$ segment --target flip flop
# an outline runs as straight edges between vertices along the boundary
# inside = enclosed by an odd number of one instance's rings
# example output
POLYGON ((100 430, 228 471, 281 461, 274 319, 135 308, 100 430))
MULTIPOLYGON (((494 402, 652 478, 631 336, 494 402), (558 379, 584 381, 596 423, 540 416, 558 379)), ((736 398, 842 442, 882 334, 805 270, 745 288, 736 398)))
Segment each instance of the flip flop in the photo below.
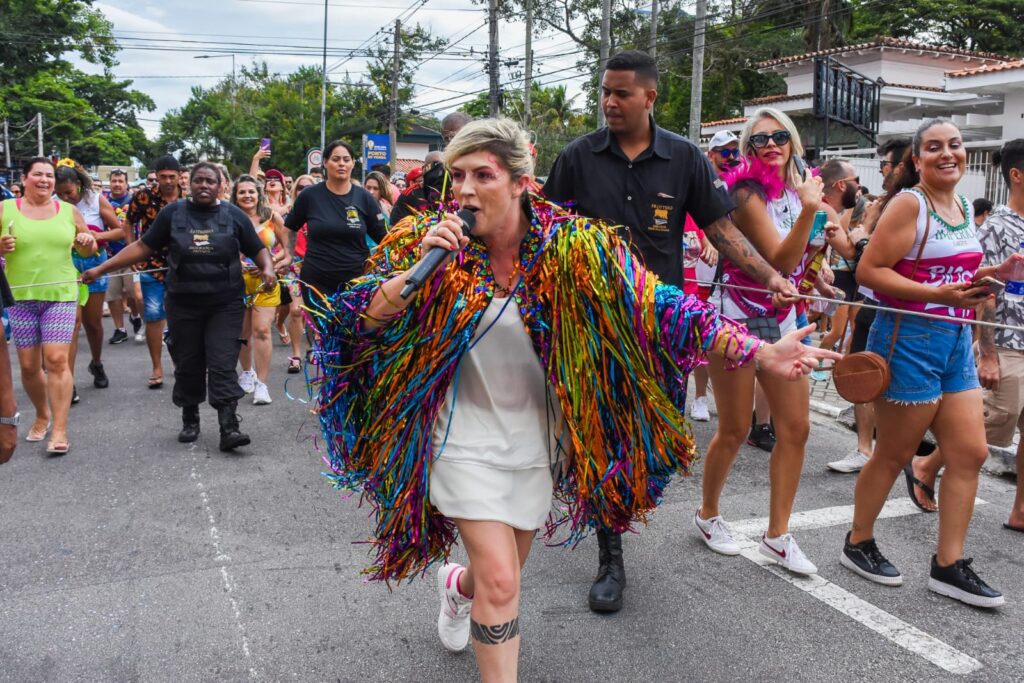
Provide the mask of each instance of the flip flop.
POLYGON ((47 453, 51 455, 66 455, 69 451, 69 442, 57 442, 51 441, 47 447, 47 453))
POLYGON ((282 344, 286 345, 290 344, 291 340, 290 335, 286 328, 279 326, 275 326, 277 333, 282 344))
POLYGON ((163 378, 159 377, 151 376, 148 380, 148 389, 158 389, 162 387, 163 383, 163 378))
POLYGON ((1003 528, 1009 530, 1017 532, 1024 533, 1024 527, 1020 527, 1012 525, 1008 523, 1003 523, 1003 528))
POLYGON ((30 429, 25 438, 26 442, 40 442, 44 440, 47 436, 52 426, 48 424, 44 431, 41 434, 37 432, 33 433, 31 429, 30 429))
POLYGON ((933 513, 937 510, 928 509, 921 504, 918 499, 915 491, 915 487, 919 488, 923 491, 930 502, 936 504, 934 490, 930 487, 922 482, 913 475, 912 465, 908 464, 903 470, 907 484, 909 494, 910 498, 914 505, 924 512, 929 513, 933 513))

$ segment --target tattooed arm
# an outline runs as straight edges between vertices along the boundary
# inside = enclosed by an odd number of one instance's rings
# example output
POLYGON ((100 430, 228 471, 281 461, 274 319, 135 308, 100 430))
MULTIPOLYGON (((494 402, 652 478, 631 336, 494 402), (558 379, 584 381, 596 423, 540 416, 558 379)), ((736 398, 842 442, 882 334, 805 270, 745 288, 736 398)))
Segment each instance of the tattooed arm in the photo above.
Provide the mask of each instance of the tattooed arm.
POLYGON ((773 304, 778 307, 791 304, 796 300, 791 296, 796 294, 796 287, 772 268, 756 250, 728 216, 724 216, 705 228, 705 233, 722 257, 727 258, 746 273, 764 284, 773 294, 773 304))
MULTIPOLYGON (((979 381, 984 388, 992 390, 998 389, 1000 377, 1000 367, 994 339, 995 328, 979 325, 979 354, 978 369, 979 381)), ((979 319, 986 322, 995 322, 995 299, 987 299, 977 307, 979 319)))

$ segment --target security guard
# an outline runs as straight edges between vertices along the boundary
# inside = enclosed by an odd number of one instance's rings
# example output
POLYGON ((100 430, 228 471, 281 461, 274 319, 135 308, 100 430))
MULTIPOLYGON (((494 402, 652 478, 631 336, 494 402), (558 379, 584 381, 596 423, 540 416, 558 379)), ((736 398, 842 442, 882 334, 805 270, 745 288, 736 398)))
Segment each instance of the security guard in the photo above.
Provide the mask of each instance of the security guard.
MULTIPOLYGON (((559 154, 544 185, 543 193, 554 202, 573 203, 580 215, 592 216, 622 227, 622 234, 645 265, 664 282, 681 288, 683 283, 683 231, 687 213, 701 227, 721 254, 764 283, 769 290, 780 295, 795 293, 795 289, 759 256, 727 216, 735 206, 701 151, 691 141, 655 125, 652 113, 658 93, 658 70, 655 60, 644 52, 629 50, 608 59, 601 86, 601 104, 608 126, 572 141, 559 154)), ((626 581, 620 534, 599 529, 599 571, 589 595, 589 606, 595 612, 615 612, 621 608, 626 581)))
POLYGON ((238 399, 244 395, 236 373, 244 313, 244 290, 239 258, 241 251, 260 267, 264 286, 271 287, 277 282, 271 255, 258 237, 249 219, 239 208, 218 199, 221 191, 221 175, 213 164, 201 161, 192 168, 189 199, 177 201, 161 210, 151 227, 141 238, 101 265, 82 274, 82 281, 88 283, 106 273, 146 259, 155 252, 167 249, 167 265, 165 306, 173 343, 170 348, 175 367, 174 403, 182 408, 183 427, 177 438, 182 442, 194 442, 200 434, 198 405, 206 398, 208 384, 210 406, 217 408, 220 427, 220 450, 227 451, 250 443, 250 436, 240 433, 236 408, 238 399))

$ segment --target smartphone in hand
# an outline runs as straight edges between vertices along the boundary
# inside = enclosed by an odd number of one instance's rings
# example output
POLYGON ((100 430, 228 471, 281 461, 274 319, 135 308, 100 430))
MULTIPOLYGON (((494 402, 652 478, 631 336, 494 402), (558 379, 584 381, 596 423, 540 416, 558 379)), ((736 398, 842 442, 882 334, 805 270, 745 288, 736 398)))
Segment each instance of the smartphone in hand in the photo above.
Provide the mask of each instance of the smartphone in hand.
POLYGON ((996 278, 990 277, 982 277, 971 284, 976 285, 983 285, 987 287, 987 294, 997 296, 1005 290, 1006 284, 996 278))
POLYGON ((261 150, 269 152, 271 148, 271 138, 262 138, 260 144, 260 148, 261 150))

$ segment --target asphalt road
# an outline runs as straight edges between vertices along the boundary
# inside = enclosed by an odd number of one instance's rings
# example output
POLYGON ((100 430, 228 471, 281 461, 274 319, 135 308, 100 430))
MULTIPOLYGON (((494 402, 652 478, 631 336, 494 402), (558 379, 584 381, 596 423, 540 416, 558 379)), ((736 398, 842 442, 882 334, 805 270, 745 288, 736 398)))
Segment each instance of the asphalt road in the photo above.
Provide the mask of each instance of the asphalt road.
MULTIPOLYGON (((192 447, 176 443, 179 415, 170 402, 170 388, 148 390, 145 348, 132 342, 103 349, 111 387, 97 391, 88 380, 84 339, 78 365, 81 403, 72 409, 69 456, 47 457, 43 444, 20 443, 13 461, 0 468, 0 681, 474 681, 473 653, 447 654, 436 636, 437 601, 433 577, 389 590, 362 581, 366 547, 354 543, 369 534, 368 510, 330 490, 324 479, 308 406, 284 396, 286 349, 277 346, 271 380, 273 405, 240 409, 254 445, 234 455, 218 452, 215 414, 203 406, 203 436, 192 447)), ((974 610, 928 592, 925 585, 938 522, 935 515, 910 514, 902 481, 892 491, 893 516, 876 526, 881 546, 905 574, 901 589, 870 585, 838 565, 845 528, 842 506, 852 505, 853 476, 828 473, 824 464, 853 448, 854 435, 824 418, 815 417, 796 509, 806 513, 796 538, 819 569, 819 579, 786 580, 746 557, 717 557, 699 542, 690 520, 699 500, 699 476, 675 482, 648 529, 624 539, 629 582, 624 610, 610 617, 591 614, 585 600, 596 566, 596 543, 588 541, 573 551, 536 544, 523 578, 521 679, 525 681, 716 681, 761 680, 813 681, 1018 681, 1024 678, 1024 536, 1001 529, 1013 497, 1013 481, 984 477, 967 547, 983 577, 1006 594, 1008 605, 997 611, 974 610)), ((767 454, 744 447, 728 485, 722 507, 727 519, 756 537, 767 512, 767 454)), ((714 430, 714 422, 695 426, 698 442, 706 445, 714 430)), ((31 406, 18 387, 19 403, 31 424, 31 406)), ((302 383, 292 380, 288 389, 302 397, 302 383)))

